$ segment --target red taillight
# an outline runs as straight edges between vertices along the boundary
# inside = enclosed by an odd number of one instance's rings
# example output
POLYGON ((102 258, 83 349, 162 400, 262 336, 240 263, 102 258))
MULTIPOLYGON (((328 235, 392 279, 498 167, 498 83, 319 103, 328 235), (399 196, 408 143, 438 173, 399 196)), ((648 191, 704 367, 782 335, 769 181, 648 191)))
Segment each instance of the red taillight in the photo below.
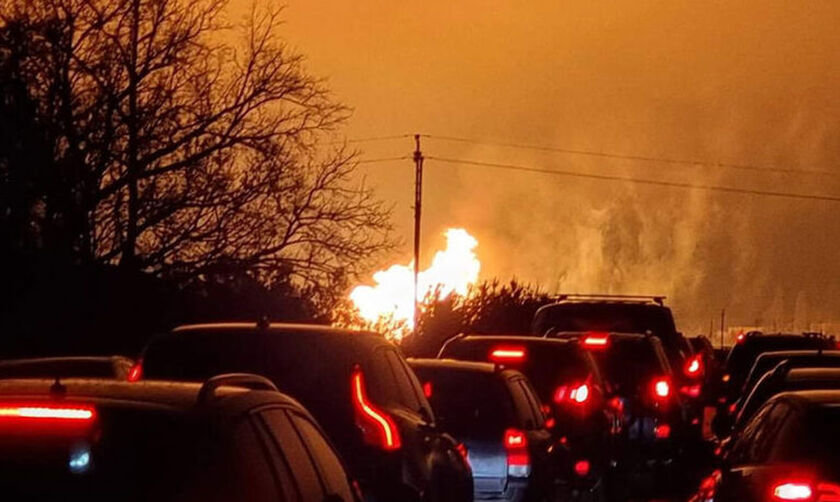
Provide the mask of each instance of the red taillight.
POLYGON ((131 367, 128 373, 127 378, 128 382, 136 382, 142 379, 143 372, 142 361, 138 361, 131 367))
POLYGON ((730 404, 730 407, 729 405, 728 410, 729 414, 734 414, 737 410, 737 402, 730 404))
POLYGON ((423 391, 426 398, 431 398, 433 393, 433 389, 432 384, 431 382, 425 382, 423 385, 423 391))
POLYGON ((490 352, 489 357, 490 360, 496 362, 522 362, 525 358, 525 349, 522 347, 496 347, 490 352))
POLYGON ((589 461, 585 459, 577 461, 574 466, 574 470, 577 475, 581 477, 585 477, 589 474, 591 465, 589 461))
POLYGON ((743 342, 745 338, 745 334, 744 333, 740 333, 737 335, 736 342, 737 343, 741 343, 743 342))
POLYGON ((507 453, 508 475, 514 477, 526 477, 530 475, 530 455, 528 449, 527 437, 523 431, 516 429, 507 429, 504 434, 503 440, 507 453))
POLYGON ((813 499, 814 491, 810 483, 806 482, 784 482, 774 485, 772 490, 773 500, 786 501, 809 501, 813 499))
POLYGON ((592 349, 601 349, 606 348, 609 342, 609 335, 606 333, 589 333, 584 339, 583 343, 585 347, 592 349))
POLYGON ((832 483, 819 483, 817 486, 818 497, 817 502, 840 502, 840 485, 832 483))
POLYGON ((702 391, 702 385, 698 384, 688 386, 682 386, 680 389, 680 393, 685 396, 693 398, 698 398, 702 391))
POLYGON ((701 375, 703 370, 703 363, 701 355, 698 354, 692 357, 687 360, 684 369, 684 373, 689 377, 697 377, 701 375))
POLYGON ((662 378, 655 381, 653 387, 654 393, 654 397, 658 399, 662 399, 670 397, 670 382, 666 379, 662 378))
POLYGON ((671 433, 671 429, 670 425, 666 424, 661 424, 654 427, 654 434, 657 439, 666 439, 670 437, 671 433))
POLYGON ((465 463, 469 464, 468 451, 467 446, 463 443, 458 443, 455 448, 460 457, 463 459, 465 463))
POLYGON ((0 420, 4 421, 8 420, 35 421, 47 420, 89 422, 94 420, 96 416, 96 411, 92 406, 80 405, 64 405, 44 404, 39 403, 35 404, 11 405, 0 405, 0 420))
POLYGON ((720 480, 722 475, 720 470, 716 470, 710 475, 702 480, 699 487, 699 490, 703 500, 714 500, 720 480))
POLYGON ((582 405, 589 401, 591 395, 591 391, 589 385, 585 383, 580 384, 574 384, 570 386, 566 386, 564 385, 557 388, 554 393, 554 402, 558 404, 569 402, 573 404, 582 405))
POLYGON ((355 369, 352 375, 352 389, 353 403, 356 414, 356 424, 361 430, 366 443, 379 447, 387 451, 398 450, 401 446, 401 442, 399 432, 393 420, 388 414, 374 406, 368 399, 363 374, 360 369, 355 369))

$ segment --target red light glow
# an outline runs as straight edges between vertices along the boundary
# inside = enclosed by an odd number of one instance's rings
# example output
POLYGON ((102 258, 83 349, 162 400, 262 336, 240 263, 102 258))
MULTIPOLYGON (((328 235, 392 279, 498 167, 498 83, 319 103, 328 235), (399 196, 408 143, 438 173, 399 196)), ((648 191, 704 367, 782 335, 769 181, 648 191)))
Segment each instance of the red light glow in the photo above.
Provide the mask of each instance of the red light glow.
POLYGON ((500 347, 491 351, 490 356, 490 360, 497 362, 505 362, 516 361, 516 362, 524 360, 525 356, 525 352, 524 348, 518 347, 500 347))
POLYGON ((575 473, 580 477, 584 477, 588 475, 590 471, 590 463, 587 459, 583 459, 577 461, 574 466, 575 473))
POLYGON ((514 448, 522 448, 527 446, 527 438, 524 432, 516 429, 506 429, 504 436, 504 442, 505 446, 509 449, 514 448))
POLYGON ((423 391, 426 398, 431 398, 433 394, 433 390, 432 383, 430 382, 425 382, 423 385, 423 391))
POLYGON ((671 429, 670 425, 666 424, 659 424, 654 429, 654 434, 657 439, 666 439, 670 437, 671 433, 671 429))
POLYGON ((136 382, 142 379, 143 370, 142 365, 142 361, 139 361, 131 367, 128 373, 127 378, 128 382, 136 382))
POLYGON ((401 445, 400 435, 392 418, 386 413, 378 409, 368 400, 362 372, 358 369, 353 372, 352 383, 353 402, 357 417, 357 424, 363 432, 365 441, 388 451, 397 450, 401 445))
POLYGON ((600 348, 605 348, 608 344, 609 339, 607 333, 592 333, 585 337, 584 341, 584 345, 588 347, 593 349, 600 348))
POLYGON ((578 404, 582 404, 586 402, 589 398, 590 393, 588 385, 584 383, 577 387, 572 389, 569 396, 572 401, 578 404))
POLYGON ((82 421, 88 422, 93 420, 96 415, 95 409, 90 406, 76 405, 73 406, 44 404, 33 404, 35 405, 0 406, 0 419, 48 420, 51 419, 59 420, 82 421))
POLYGON ((810 483, 802 482, 784 482, 774 486, 772 491, 774 500, 787 501, 809 501, 813 496, 813 490, 810 483))
POLYGON ((682 386, 680 389, 680 393, 685 396, 693 398, 699 397, 702 391, 702 386, 699 384, 688 386, 682 386))
POLYGON ((654 391, 655 397, 660 398, 666 398, 670 396, 670 386, 669 382, 665 379, 658 379, 654 384, 654 391))

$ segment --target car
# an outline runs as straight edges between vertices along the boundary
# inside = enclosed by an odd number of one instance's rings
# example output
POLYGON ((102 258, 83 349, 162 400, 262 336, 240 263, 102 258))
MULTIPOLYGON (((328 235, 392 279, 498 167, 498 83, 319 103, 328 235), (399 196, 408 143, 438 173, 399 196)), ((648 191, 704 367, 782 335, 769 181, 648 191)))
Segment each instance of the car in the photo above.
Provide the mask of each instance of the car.
POLYGON ((408 359, 409 363, 421 382, 441 427, 464 445, 473 474, 474 500, 492 500, 512 502, 554 500, 556 491, 555 482, 561 462, 559 452, 548 429, 535 392, 524 375, 518 371, 489 363, 468 362, 443 359, 408 359))
POLYGON ((759 355, 765 352, 800 350, 830 350, 835 349, 837 345, 834 339, 826 336, 811 334, 798 334, 782 333, 768 334, 758 331, 752 331, 738 335, 735 345, 731 349, 726 359, 724 373, 720 378, 725 385, 722 405, 729 406, 741 396, 744 384, 752 367, 759 355))
POLYGON ((799 350, 797 351, 781 351, 765 352, 758 355, 745 380, 738 398, 725 410, 725 414, 718 419, 717 427, 719 434, 726 435, 727 429, 734 421, 745 401, 759 380, 781 362, 786 361, 788 369, 796 367, 840 367, 840 351, 834 350, 799 350))
POLYGON ((737 414, 733 428, 736 436, 746 422, 754 415, 758 408, 775 395, 788 391, 830 389, 840 389, 840 367, 797 367, 788 361, 782 361, 773 369, 762 376, 745 399, 737 414))
POLYGON ((359 497, 342 461, 316 421, 296 400, 278 392, 272 383, 257 375, 218 375, 201 384, 173 382, 129 382, 105 379, 12 379, 0 381, 0 486, 5 500, 37 500, 157 502, 195 501, 220 502, 308 501, 357 502, 359 497))
POLYGON ((0 379, 17 378, 53 378, 57 377, 68 378, 112 378, 120 380, 127 380, 132 378, 135 362, 131 359, 121 356, 101 357, 97 356, 85 357, 55 357, 16 359, 9 359, 0 361, 0 379))
POLYGON ((519 371, 527 377, 536 391, 540 407, 547 417, 547 424, 554 437, 568 452, 568 460, 562 470, 561 477, 569 485, 574 484, 578 492, 589 492, 594 498, 605 490, 604 478, 611 461, 611 443, 616 419, 607 407, 603 379, 592 355, 575 341, 540 338, 522 335, 476 335, 460 334, 446 341, 440 350, 437 358, 494 363, 519 371), (579 463, 589 466, 585 476, 581 476, 575 466, 579 463))
POLYGON ((664 303, 665 296, 560 294, 555 302, 541 307, 536 311, 532 321, 532 335, 543 336, 550 332, 590 332, 644 334, 649 333, 660 338, 671 366, 677 371, 684 367, 690 355, 685 338, 676 328, 672 312, 664 303))
POLYGON ((697 490, 690 498, 690 502, 827 502, 840 500, 840 430, 836 427, 840 419, 840 390, 814 390, 787 392, 777 395, 764 404, 746 424, 743 431, 712 473, 701 482, 697 490))
POLYGON ((280 389, 302 403, 322 425, 360 484, 368 500, 410 502, 468 501, 472 499, 473 485, 468 464, 459 452, 457 442, 438 428, 434 414, 417 379, 396 346, 378 334, 326 326, 271 323, 261 321, 253 323, 224 323, 181 326, 150 341, 141 356, 143 379, 200 381, 215 373, 248 372, 266 376, 280 389))
POLYGON ((558 333, 553 335, 576 340, 592 354, 605 381, 610 407, 616 411, 620 421, 620 432, 614 454, 617 465, 615 486, 621 487, 624 495, 663 495, 673 489, 674 475, 677 471, 681 447, 690 433, 678 390, 674 387, 675 377, 659 338, 648 334, 606 333, 558 333))

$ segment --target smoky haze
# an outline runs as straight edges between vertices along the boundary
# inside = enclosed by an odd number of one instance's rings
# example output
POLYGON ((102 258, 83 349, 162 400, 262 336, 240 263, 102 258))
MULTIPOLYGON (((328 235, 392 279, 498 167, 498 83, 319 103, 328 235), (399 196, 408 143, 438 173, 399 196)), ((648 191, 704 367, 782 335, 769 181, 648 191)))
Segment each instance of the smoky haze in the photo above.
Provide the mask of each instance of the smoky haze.
MULTIPOLYGON (((415 132, 656 157, 828 171, 827 175, 758 172, 714 167, 618 160, 423 139, 425 155, 679 182, 809 194, 840 195, 840 3, 833 1, 540 1, 432 0, 412 3, 366 0, 290 0, 285 14, 288 41, 308 56, 310 70, 327 78, 337 97, 356 109, 345 135, 358 138, 415 132)), ((840 203, 679 189, 454 165, 428 160, 425 180, 423 253, 427 258, 443 245, 442 231, 460 225, 478 238, 483 278, 516 276, 554 291, 667 294, 685 333, 706 332, 725 306, 728 324, 807 329, 840 322, 840 203)), ((406 246, 382 265, 410 260, 413 170, 409 161, 363 165, 363 174, 383 198, 395 204, 395 225, 406 246)), ((414 144, 408 139, 359 144, 367 159, 409 154, 414 144)))

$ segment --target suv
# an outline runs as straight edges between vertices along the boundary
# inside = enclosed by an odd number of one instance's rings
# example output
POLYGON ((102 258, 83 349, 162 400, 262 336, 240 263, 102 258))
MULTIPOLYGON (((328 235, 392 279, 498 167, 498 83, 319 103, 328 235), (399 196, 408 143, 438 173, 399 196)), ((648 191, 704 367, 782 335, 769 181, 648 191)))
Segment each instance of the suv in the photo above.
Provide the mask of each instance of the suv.
POLYGON ((275 387, 261 376, 241 375, 219 375, 202 384, 166 382, 132 383, 98 379, 40 380, 5 380, 0 383, 0 486, 5 500, 39 500, 161 502, 188 500, 215 502, 311 501, 354 502, 359 498, 337 454, 311 415, 296 401, 276 391, 275 387))
POLYGON ((679 447, 687 432, 679 395, 674 387, 674 374, 658 337, 639 334, 614 334, 562 334, 566 338, 580 340, 581 345, 591 352, 599 367, 605 381, 610 405, 620 419, 620 432, 614 454, 617 465, 615 487, 622 487, 628 491, 646 493, 659 488, 670 488, 667 481, 676 470, 675 465, 680 453, 679 447))
POLYGON ((514 502, 551 499, 554 492, 554 477, 557 473, 555 455, 551 454, 553 442, 531 385, 520 372, 484 363, 429 359, 409 359, 409 363, 423 384, 424 391, 433 407, 441 427, 462 442, 473 470, 474 496, 476 500, 499 500, 514 502))
POLYGON ((301 402, 319 421, 347 461, 364 494, 374 500, 415 501, 466 501, 472 499, 472 482, 469 467, 456 448, 455 440, 438 429, 432 411, 415 376, 396 347, 379 335, 324 326, 257 323, 233 323, 183 326, 150 342, 141 357, 144 379, 202 380, 209 375, 228 372, 250 372, 266 376, 282 390, 301 402))
POLYGON ((573 483, 582 489, 596 494, 603 489, 602 478, 609 465, 609 447, 614 419, 605 406, 604 387, 599 370, 591 354, 576 342, 521 336, 499 336, 459 335, 448 340, 440 350, 438 357, 471 361, 490 362, 520 371, 528 378, 535 389, 542 409, 547 417, 547 425, 560 445, 567 450, 567 461, 560 475, 568 483, 573 483), (575 465, 579 464, 591 466, 582 477, 575 465))

